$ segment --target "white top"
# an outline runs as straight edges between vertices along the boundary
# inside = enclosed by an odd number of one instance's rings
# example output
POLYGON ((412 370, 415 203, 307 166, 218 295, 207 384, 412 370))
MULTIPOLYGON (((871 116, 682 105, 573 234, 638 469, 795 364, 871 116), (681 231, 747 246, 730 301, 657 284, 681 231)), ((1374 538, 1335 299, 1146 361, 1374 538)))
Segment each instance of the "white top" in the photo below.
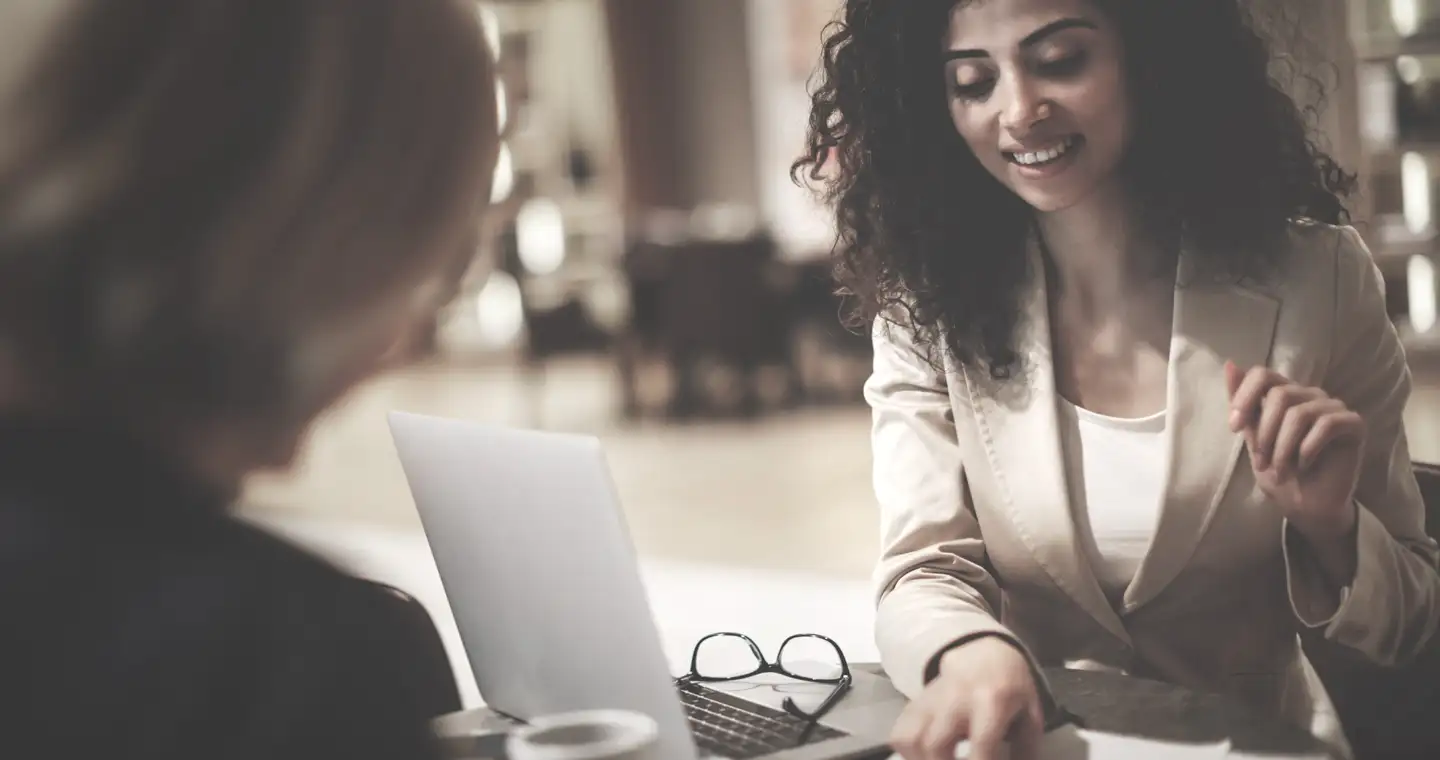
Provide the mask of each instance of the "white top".
POLYGON ((1133 579, 1155 533, 1163 497, 1167 454, 1165 410, 1137 420, 1114 418, 1088 411, 1062 399, 1060 403, 1060 422, 1065 469, 1079 542, 1107 597, 1116 605, 1133 579))

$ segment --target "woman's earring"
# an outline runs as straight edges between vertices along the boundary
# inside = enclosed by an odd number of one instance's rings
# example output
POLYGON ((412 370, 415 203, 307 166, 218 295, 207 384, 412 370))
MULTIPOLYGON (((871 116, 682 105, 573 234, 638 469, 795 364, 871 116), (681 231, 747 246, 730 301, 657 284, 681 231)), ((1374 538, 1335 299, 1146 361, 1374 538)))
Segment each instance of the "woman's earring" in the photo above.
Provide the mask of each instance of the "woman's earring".
POLYGON ((1051 116, 1051 105, 1047 102, 1041 102, 1036 108, 1034 123, 1040 123, 1047 119, 1051 116))

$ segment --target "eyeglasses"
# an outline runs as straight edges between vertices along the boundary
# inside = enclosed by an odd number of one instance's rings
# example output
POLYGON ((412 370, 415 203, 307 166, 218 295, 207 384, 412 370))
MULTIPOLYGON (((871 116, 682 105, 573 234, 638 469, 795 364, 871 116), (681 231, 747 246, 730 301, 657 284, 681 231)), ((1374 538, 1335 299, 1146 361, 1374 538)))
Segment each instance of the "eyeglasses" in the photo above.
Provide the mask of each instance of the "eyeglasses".
POLYGON ((697 642, 692 653, 690 671, 682 680, 698 682, 719 682, 736 681, 767 673, 774 673, 794 679, 814 683, 835 685, 826 698, 814 711, 800 708, 790 696, 782 701, 782 708, 788 713, 811 724, 815 723, 832 708, 850 688, 852 678, 848 663, 839 645, 829 638, 818 634, 798 634, 788 637, 781 645, 775 662, 768 661, 756 642, 744 634, 723 632, 708 635, 697 642))

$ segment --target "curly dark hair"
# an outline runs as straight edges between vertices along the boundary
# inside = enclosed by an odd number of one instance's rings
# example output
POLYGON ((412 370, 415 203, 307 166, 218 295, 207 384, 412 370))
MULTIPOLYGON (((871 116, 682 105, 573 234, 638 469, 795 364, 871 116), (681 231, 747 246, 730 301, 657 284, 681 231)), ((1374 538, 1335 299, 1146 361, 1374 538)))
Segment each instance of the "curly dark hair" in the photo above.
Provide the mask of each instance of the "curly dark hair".
MULTIPOLYGON (((892 325, 902 318, 935 363, 939 347, 962 365, 1004 380, 1020 368, 1015 342, 1022 294, 1034 274, 1023 249, 1033 218, 1033 210, 985 171, 953 126, 948 107, 942 59, 943 40, 957 0, 847 0, 842 14, 825 31, 821 77, 813 93, 806 152, 791 168, 797 182, 820 180, 832 156, 835 173, 822 177, 821 194, 834 210, 838 233, 834 272, 854 327, 870 324, 878 315, 892 325)), ((1348 219, 1343 200, 1356 182, 1311 137, 1324 89, 1319 78, 1301 72, 1291 59, 1272 59, 1266 31, 1236 0, 1090 0, 1116 27, 1123 45, 1134 132, 1120 170, 1128 187, 1163 233, 1185 236, 1206 273, 1240 279, 1271 275, 1280 249, 1274 245, 1294 218, 1342 225, 1348 219), (1310 107, 1302 107, 1286 92, 1290 79, 1312 85, 1317 95, 1310 107)))

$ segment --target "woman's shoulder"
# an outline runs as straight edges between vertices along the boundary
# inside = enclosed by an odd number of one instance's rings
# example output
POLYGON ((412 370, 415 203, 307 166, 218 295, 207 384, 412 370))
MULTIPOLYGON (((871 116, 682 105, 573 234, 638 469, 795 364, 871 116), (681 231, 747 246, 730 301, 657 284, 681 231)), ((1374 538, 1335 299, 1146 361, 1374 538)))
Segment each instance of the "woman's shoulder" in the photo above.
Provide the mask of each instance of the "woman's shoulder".
POLYGON ((412 602, 385 585, 357 576, 299 544, 245 520, 227 515, 213 528, 193 533, 193 548, 174 552, 144 577, 133 577, 138 606, 145 606, 157 637, 189 639, 200 657, 221 656, 227 647, 246 648, 257 663, 274 663, 284 671, 269 674, 297 692, 328 693, 342 701, 350 679, 345 673, 368 673, 382 663, 412 663, 425 654, 434 623, 422 628, 412 602), (231 632, 238 627, 248 632, 243 642, 236 642, 231 632), (166 599, 174 604, 149 605, 148 599, 166 599))
POLYGON ((229 614, 242 620, 258 666, 268 669, 252 687, 277 706, 265 718, 287 725, 303 712, 325 729, 312 733, 307 730, 273 739, 286 745, 328 751, 347 746, 358 757, 400 756, 433 757, 435 749, 425 732, 429 717, 458 707, 459 699, 443 648, 433 624, 419 604, 385 585, 352 574, 322 557, 266 530, 237 521, 224 551, 230 555, 211 566, 221 588, 228 589, 238 604, 229 614), (364 725, 342 737, 346 725, 364 725), (448 693, 436 695, 438 682, 448 693))
POLYGON ((1314 353, 1316 357, 1327 355, 1341 338, 1356 331, 1378 330, 1389 321, 1384 279, 1365 241, 1355 227, 1302 220, 1290 223, 1284 255, 1277 257, 1278 268, 1266 284, 1254 289, 1266 293, 1280 302, 1275 342, 1301 354, 1314 353))
POLYGON ((248 590, 257 614, 266 615, 279 630, 304 636, 323 630, 337 646, 353 640, 357 630, 403 627, 404 612, 392 588, 355 575, 310 550, 274 533, 235 519, 234 530, 221 553, 229 553, 228 561, 219 561, 217 575, 230 577, 230 582, 248 590))
POLYGON ((95 539, 97 519, 87 516, 86 532, 66 528, 62 514, 0 497, 0 524, 14 525, 13 515, 53 518, 19 537, 36 547, 27 553, 0 552, 0 565, 26 572, 22 594, 1 594, 10 617, 30 624, 15 630, 36 662, 81 661, 96 664, 81 674, 73 669, 45 670, 45 687, 27 696, 46 709, 77 689, 114 709, 72 738, 81 748, 103 743, 127 756, 141 747, 203 747, 217 726, 224 726, 228 748, 240 757, 437 757, 427 729, 429 719, 459 698, 434 699, 431 674, 454 677, 432 652, 438 639, 388 588, 358 578, 305 549, 230 515, 171 515, 164 523, 132 517, 95 539), (147 699, 132 698, 141 683, 147 699))
POLYGON ((1339 293, 1350 290, 1381 287, 1379 274, 1369 248, 1356 228, 1349 225, 1328 224, 1307 219, 1298 219, 1290 222, 1281 245, 1283 249, 1272 260, 1277 264, 1268 281, 1258 288, 1269 291, 1288 303, 1302 302, 1331 305, 1339 293))
POLYGON ((1331 224, 1300 218, 1289 222, 1285 243, 1286 249, 1281 259, 1286 274, 1293 276, 1311 274, 1322 277, 1351 276, 1373 265, 1373 259, 1367 245, 1357 229, 1350 225, 1331 224))

